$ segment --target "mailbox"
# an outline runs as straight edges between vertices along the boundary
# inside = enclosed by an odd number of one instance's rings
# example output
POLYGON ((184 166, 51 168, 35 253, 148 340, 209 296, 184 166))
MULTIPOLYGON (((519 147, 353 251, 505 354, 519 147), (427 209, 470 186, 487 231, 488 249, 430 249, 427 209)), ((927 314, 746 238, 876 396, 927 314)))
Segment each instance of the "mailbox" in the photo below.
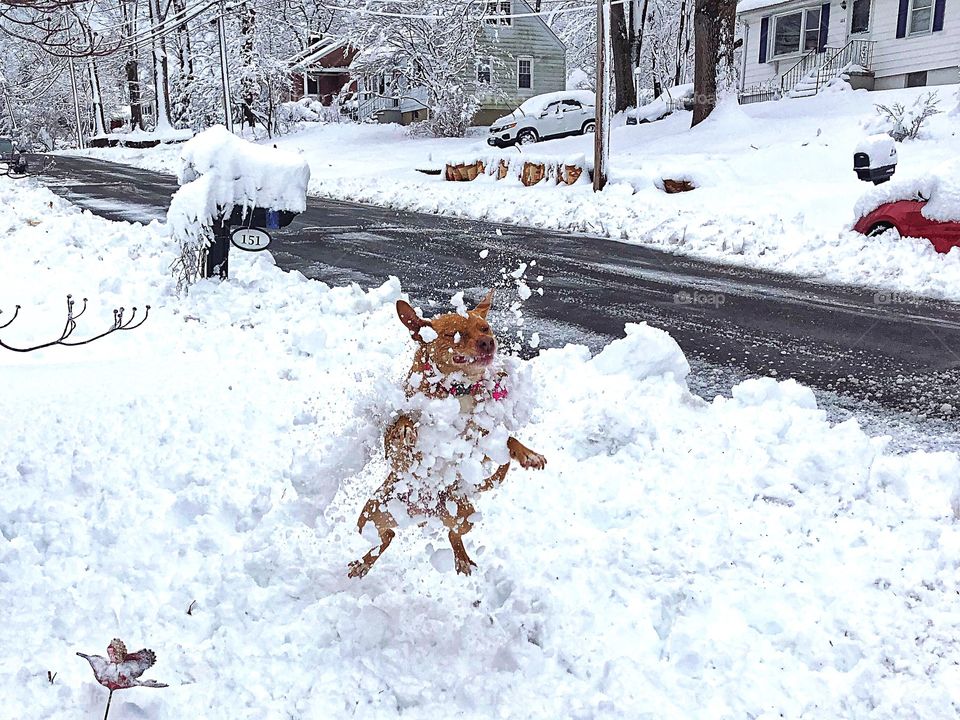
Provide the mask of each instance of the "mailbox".
POLYGON ((897 163, 897 153, 894 140, 886 134, 880 134, 867 137, 858 144, 853 157, 853 168, 861 181, 872 182, 877 185, 887 181, 893 176, 897 163))
POLYGON ((286 210, 274 210, 258 207, 245 209, 241 206, 234 206, 232 213, 229 218, 229 225, 241 227, 257 227, 269 230, 276 230, 289 226, 298 213, 286 210))

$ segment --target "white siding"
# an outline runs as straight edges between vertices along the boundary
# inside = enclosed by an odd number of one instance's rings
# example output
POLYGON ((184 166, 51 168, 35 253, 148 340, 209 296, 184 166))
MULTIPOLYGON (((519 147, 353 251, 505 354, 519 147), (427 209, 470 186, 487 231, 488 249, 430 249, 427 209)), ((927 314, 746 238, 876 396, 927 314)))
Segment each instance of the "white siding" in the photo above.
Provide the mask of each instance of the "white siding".
MULTIPOLYGON (((747 24, 746 47, 746 64, 743 70, 743 85, 746 87, 776 79, 791 69, 802 57, 802 53, 760 63, 759 56, 761 22, 762 18, 800 9, 820 7, 823 3, 799 0, 792 2, 785 2, 775 6, 742 14, 740 18, 741 23, 747 24)), ((827 46, 833 48, 842 48, 846 43, 846 11, 841 8, 839 2, 831 3, 827 42, 827 46)), ((773 24, 771 20, 769 30, 772 38, 773 24)), ((955 0, 959 5, 960 0, 955 0)))
POLYGON ((899 4, 898 0, 874 0, 872 24, 870 38, 876 41, 873 66, 878 89, 889 87, 904 87, 903 82, 883 82, 882 78, 918 71, 957 67, 960 62, 960 0, 946 0, 943 31, 905 38, 896 38, 897 21, 899 4))
MULTIPOLYGON (((855 37, 875 41, 872 68, 875 74, 877 89, 904 87, 906 73, 925 70, 930 71, 927 83, 932 84, 958 81, 953 71, 960 65, 960 0, 946 0, 943 31, 896 39, 899 0, 873 0, 870 34, 855 37)), ((817 3, 794 1, 744 13, 740 17, 740 22, 745 29, 746 61, 744 66, 742 83, 744 87, 775 80, 795 64, 799 56, 759 64, 760 27, 762 18, 803 7, 814 7, 817 3)), ((828 47, 841 48, 848 42, 847 28, 852 1, 845 10, 838 2, 831 2, 828 47)))

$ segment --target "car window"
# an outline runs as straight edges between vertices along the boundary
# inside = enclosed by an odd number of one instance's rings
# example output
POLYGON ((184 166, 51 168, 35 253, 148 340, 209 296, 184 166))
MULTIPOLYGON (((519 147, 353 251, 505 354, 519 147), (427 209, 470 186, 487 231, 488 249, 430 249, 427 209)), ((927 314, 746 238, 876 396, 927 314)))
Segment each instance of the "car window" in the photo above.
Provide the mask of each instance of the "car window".
POLYGON ((561 102, 563 106, 562 108, 564 112, 569 111, 581 110, 582 106, 579 102, 572 100, 565 100, 561 102))
POLYGON ((555 102, 547 105, 543 110, 543 114, 550 114, 558 112, 560 103, 559 102, 555 102))

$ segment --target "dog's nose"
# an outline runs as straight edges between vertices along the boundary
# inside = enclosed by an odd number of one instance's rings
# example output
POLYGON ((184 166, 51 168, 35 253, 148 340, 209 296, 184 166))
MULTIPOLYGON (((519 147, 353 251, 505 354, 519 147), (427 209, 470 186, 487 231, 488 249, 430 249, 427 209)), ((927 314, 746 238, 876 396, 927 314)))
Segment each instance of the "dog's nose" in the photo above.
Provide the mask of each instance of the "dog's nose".
POLYGON ((495 340, 491 337, 481 337, 477 342, 478 349, 481 353, 488 354, 493 352, 495 348, 495 340))

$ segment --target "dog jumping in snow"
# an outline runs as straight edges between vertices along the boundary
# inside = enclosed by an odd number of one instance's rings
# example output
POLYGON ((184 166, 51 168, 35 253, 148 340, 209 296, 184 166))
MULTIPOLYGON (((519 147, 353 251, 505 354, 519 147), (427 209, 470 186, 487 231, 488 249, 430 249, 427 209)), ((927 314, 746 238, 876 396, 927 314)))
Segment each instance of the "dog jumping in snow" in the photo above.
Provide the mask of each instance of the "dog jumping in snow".
POLYGON ((514 422, 507 384, 510 375, 497 359, 497 341, 487 320, 493 297, 493 290, 472 310, 442 315, 427 321, 419 316, 407 302, 397 301, 398 316, 418 345, 405 387, 407 404, 385 431, 384 450, 392 469, 387 479, 366 503, 357 522, 362 535, 369 522, 376 530, 380 544, 349 566, 349 577, 363 577, 393 541, 396 529, 407 518, 422 525, 435 518, 447 529, 457 573, 468 575, 476 565, 468 556, 462 538, 473 526, 475 510, 471 502, 472 495, 497 487, 504 480, 512 460, 529 469, 544 469, 546 458, 523 445, 505 429, 514 422))

